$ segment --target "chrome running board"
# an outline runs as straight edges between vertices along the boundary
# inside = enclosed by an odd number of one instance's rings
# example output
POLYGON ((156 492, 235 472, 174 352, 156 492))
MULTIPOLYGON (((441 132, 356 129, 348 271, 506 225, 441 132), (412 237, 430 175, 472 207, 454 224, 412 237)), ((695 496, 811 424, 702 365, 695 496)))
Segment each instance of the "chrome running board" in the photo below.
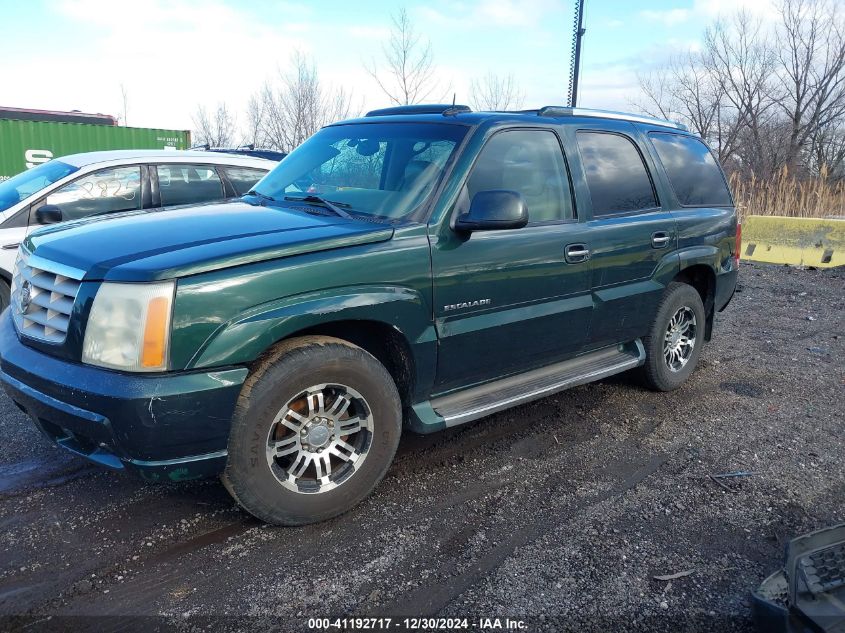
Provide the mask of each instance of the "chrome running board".
POLYGON ((443 418, 447 427, 463 424, 514 406, 538 399, 572 387, 590 382, 640 366, 645 362, 645 352, 640 339, 631 343, 595 351, 566 361, 439 397, 432 400, 431 405, 435 412, 443 418))

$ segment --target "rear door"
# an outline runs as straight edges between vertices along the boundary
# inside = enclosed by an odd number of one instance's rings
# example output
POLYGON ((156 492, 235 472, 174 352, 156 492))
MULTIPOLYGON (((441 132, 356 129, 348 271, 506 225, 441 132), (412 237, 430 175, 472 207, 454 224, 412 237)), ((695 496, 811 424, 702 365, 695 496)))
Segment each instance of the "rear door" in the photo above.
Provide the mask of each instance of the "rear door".
POLYGON ((594 314, 587 349, 594 349, 640 337, 645 334, 664 288, 652 278, 662 259, 675 250, 677 239, 675 220, 669 208, 662 207, 653 175, 654 166, 649 155, 643 152, 638 144, 642 137, 631 123, 610 121, 599 124, 581 123, 573 124, 566 129, 574 147, 578 148, 580 168, 590 206, 591 217, 588 223, 594 314))
POLYGON ((732 269, 736 233, 733 203, 726 179, 716 160, 705 143, 692 135, 650 130, 648 137, 668 180, 677 202, 673 211, 678 227, 678 248, 683 249, 697 246, 718 247, 720 251, 720 270, 732 269))
POLYGON ((585 227, 577 220, 568 171, 558 136, 550 129, 519 129, 499 131, 487 140, 465 182, 452 214, 453 218, 468 209, 472 196, 480 191, 502 189, 520 192, 528 205, 529 225, 520 229, 475 232, 463 236, 444 226, 433 240, 432 255, 435 313, 439 344, 436 391, 440 392, 544 365, 577 354, 586 339, 592 308, 589 261, 576 256, 568 263, 567 247, 574 253, 585 240, 585 227))

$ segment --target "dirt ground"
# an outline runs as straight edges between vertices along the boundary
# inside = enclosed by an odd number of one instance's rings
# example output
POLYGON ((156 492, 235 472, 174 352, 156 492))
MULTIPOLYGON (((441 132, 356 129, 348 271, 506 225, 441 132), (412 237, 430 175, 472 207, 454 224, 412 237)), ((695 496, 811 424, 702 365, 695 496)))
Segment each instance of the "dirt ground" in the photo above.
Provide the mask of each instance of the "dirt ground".
POLYGON ((49 445, 5 396, 0 397, 0 617, 0 628, 24 630, 309 630, 309 618, 394 616, 467 618, 467 630, 493 630, 481 618, 519 619, 526 631, 751 631, 749 592, 781 564, 784 543, 790 537, 845 520, 845 326, 845 270, 820 271, 742 264, 741 290, 719 318, 698 370, 684 387, 670 394, 651 394, 626 375, 581 387, 434 436, 406 436, 384 481, 367 501, 340 519, 304 528, 272 528, 241 513, 217 481, 154 485, 101 469, 49 445), (751 476, 713 481, 708 475, 747 470, 751 476), (668 582, 654 576, 691 572, 668 582))

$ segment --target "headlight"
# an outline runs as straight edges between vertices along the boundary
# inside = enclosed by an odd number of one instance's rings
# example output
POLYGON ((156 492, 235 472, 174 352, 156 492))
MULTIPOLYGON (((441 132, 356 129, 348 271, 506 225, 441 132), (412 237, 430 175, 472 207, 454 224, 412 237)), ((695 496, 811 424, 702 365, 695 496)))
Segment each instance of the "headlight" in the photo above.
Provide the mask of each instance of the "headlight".
POLYGON ((171 281, 160 283, 102 283, 97 293, 89 316, 84 339, 82 357, 84 363, 135 372, 162 371, 167 369, 171 313, 175 284, 171 281))

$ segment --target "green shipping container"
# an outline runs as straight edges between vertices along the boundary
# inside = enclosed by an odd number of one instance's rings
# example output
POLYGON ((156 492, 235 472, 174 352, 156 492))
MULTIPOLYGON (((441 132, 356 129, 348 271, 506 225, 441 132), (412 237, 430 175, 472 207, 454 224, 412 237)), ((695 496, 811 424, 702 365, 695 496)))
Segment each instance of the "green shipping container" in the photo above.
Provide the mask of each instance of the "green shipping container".
POLYGON ((190 132, 186 131, 53 122, 0 119, 0 181, 5 180, 24 170, 56 157, 83 152, 119 149, 186 149, 190 147, 190 132))

